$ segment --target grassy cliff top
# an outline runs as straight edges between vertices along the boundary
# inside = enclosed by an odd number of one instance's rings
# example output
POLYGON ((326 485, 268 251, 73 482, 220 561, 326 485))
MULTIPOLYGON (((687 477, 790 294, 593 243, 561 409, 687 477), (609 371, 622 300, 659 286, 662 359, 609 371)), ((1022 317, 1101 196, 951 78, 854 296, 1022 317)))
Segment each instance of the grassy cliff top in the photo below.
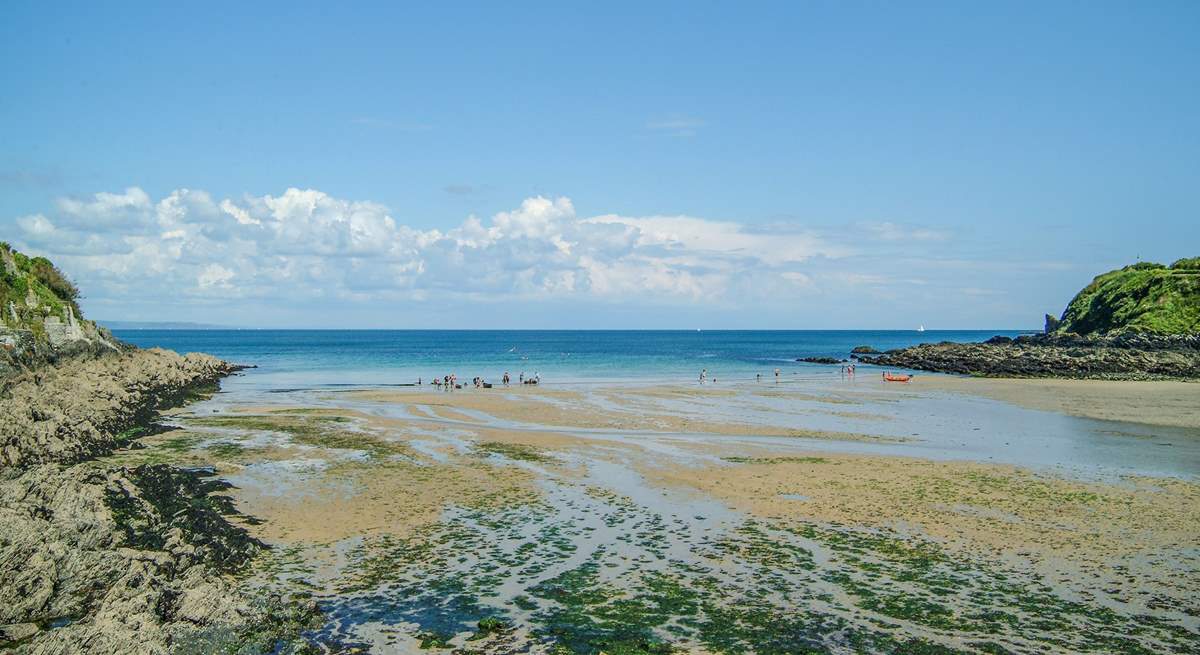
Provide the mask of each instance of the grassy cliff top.
POLYGON ((43 322, 47 316, 56 316, 65 320, 68 307, 77 319, 82 319, 76 300, 80 296, 77 287, 58 269, 48 260, 42 257, 30 257, 13 249, 9 244, 0 241, 0 326, 18 329, 30 329, 40 337, 44 329, 43 322))
POLYGON ((1081 334, 1104 334, 1118 332, 1141 332, 1161 334, 1200 333, 1200 257, 1178 260, 1170 266, 1154 263, 1139 263, 1100 275, 1074 297, 1064 312, 1057 331, 1081 334))

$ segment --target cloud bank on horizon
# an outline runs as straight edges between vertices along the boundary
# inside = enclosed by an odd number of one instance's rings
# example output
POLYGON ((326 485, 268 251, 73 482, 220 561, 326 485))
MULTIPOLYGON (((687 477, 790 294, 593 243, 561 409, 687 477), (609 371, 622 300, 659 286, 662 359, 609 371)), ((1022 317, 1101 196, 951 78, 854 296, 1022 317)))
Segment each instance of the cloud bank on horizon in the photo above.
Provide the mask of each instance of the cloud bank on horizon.
MULTIPOLYGON (((481 307, 501 302, 529 306, 647 307, 738 314, 771 305, 820 308, 822 296, 887 305, 901 290, 929 286, 918 265, 900 273, 879 257, 891 244, 902 243, 906 253, 925 263, 951 236, 940 231, 888 222, 863 223, 839 229, 808 227, 794 223, 759 225, 687 216, 580 215, 569 197, 532 197, 483 221, 472 214, 450 230, 416 229, 397 219, 380 203, 340 199, 318 190, 290 188, 280 194, 217 199, 202 190, 178 189, 156 200, 137 186, 118 192, 100 192, 88 198, 59 198, 52 211, 17 217, 18 246, 49 256, 84 285, 89 304, 115 319, 176 320, 179 306, 244 308, 286 304, 325 308, 315 326, 349 326, 338 320, 340 308, 361 304, 417 310, 429 306, 481 307), (114 316, 111 308, 137 305, 143 311, 114 316)), ((960 284, 959 295, 987 302, 992 290, 960 284)), ((270 324, 270 317, 232 313, 240 324, 270 324)), ((936 259, 939 268, 962 266, 961 261, 936 259)))

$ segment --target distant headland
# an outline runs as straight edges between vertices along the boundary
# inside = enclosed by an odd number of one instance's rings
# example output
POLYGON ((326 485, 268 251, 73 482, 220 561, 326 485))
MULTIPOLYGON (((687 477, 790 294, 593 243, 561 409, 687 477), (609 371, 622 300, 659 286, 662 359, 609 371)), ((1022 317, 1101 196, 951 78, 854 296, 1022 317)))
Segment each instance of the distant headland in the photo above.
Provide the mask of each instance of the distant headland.
POLYGON ((1200 379, 1200 257, 1179 260, 1171 265, 1143 262, 1099 275, 1072 299, 1060 318, 1046 314, 1044 334, 1012 338, 999 336, 980 344, 947 342, 921 345, 860 358, 863 362, 885 366, 992 377, 1043 377, 1121 379, 1200 379))

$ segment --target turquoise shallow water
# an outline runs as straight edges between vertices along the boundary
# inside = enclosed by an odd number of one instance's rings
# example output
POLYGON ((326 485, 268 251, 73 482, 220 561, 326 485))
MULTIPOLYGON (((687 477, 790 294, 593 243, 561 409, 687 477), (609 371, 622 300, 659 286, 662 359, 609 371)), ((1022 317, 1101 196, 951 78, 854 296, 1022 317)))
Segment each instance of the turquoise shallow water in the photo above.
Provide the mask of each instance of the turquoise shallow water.
POLYGON ((795 362, 798 357, 847 357, 854 346, 867 345, 883 350, 934 341, 980 342, 996 334, 1014 336, 1023 332, 1010 330, 960 331, 492 331, 387 330, 116 330, 117 337, 141 347, 159 346, 183 352, 200 351, 259 368, 253 378, 255 384, 302 386, 407 383, 455 372, 462 381, 478 376, 496 382, 506 370, 513 375, 540 373, 545 382, 563 382, 640 379, 691 380, 704 368, 711 377, 749 378, 781 368, 787 373, 827 373, 831 368, 795 362))
MULTIPOLYGON (((349 404, 347 399, 326 393, 343 385, 408 384, 453 372, 464 382, 477 375, 498 383, 505 370, 513 375, 540 373, 544 384, 577 388, 588 394, 600 384, 694 383, 701 368, 738 394, 755 389, 755 374, 763 374, 765 385, 773 382, 772 370, 778 367, 787 386, 820 397, 831 395, 853 402, 855 410, 888 418, 885 422, 824 413, 802 403, 738 398, 707 408, 694 403, 674 410, 700 414, 714 420, 756 420, 749 407, 769 405, 772 412, 802 412, 801 424, 807 429, 878 434, 909 439, 902 445, 814 440, 806 448, 999 462, 1086 475, 1137 474, 1193 477, 1200 469, 1200 434, 1195 430, 1100 421, 1031 410, 972 396, 942 393, 913 394, 907 387, 878 384, 878 371, 865 365, 853 381, 839 376, 840 367, 795 362, 798 357, 823 356, 845 358, 856 345, 870 345, 881 350, 932 341, 982 341, 996 334, 1015 336, 1016 331, 441 331, 161 330, 117 330, 117 337, 143 347, 160 346, 183 352, 200 351, 259 367, 225 381, 221 403, 349 404)), ((756 419, 776 425, 777 417, 766 415, 756 419)))

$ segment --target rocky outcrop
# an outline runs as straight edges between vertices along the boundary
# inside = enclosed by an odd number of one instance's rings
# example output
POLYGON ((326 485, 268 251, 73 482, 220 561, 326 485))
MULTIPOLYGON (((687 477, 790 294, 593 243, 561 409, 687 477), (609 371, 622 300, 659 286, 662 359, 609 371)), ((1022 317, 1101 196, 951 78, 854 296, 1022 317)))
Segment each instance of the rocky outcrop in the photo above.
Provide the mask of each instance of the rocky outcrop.
POLYGON ((158 409, 183 402, 198 389, 215 385, 220 378, 238 368, 211 356, 200 354, 179 355, 170 351, 152 349, 127 351, 118 354, 70 360, 62 365, 46 367, 7 379, 0 383, 0 466, 50 462, 70 463, 108 452, 135 435, 137 428, 147 426, 158 409))
POLYGON ((127 467, 100 464, 90 459, 109 453, 153 427, 158 411, 216 390, 220 379, 240 368, 207 355, 133 349, 79 315, 76 286, 45 258, 29 258, 0 242, 0 507, 0 649, 39 655, 86 653, 286 653, 309 649, 300 635, 319 614, 310 598, 281 598, 255 589, 235 577, 267 549, 229 518, 236 514, 229 499, 218 493, 228 486, 199 473, 163 465, 127 467))
POLYGON ((1137 380, 1165 379, 1200 380, 1200 335, 1155 336, 1146 334, 1128 333, 1119 335, 1084 337, 1072 334, 1030 335, 1016 338, 996 337, 984 343, 946 343, 928 344, 892 351, 876 357, 860 357, 861 361, 882 366, 992 377, 1050 377, 1137 380))
POLYGON ((158 409, 180 404, 215 389, 219 379, 238 368, 210 356, 155 350, 133 350, 96 356, 77 357, 57 365, 46 365, 0 381, 0 649, 39 655, 78 653, 283 653, 305 648, 300 634, 320 614, 310 598, 273 596, 235 578, 266 548, 230 519, 236 514, 229 499, 218 493, 227 486, 200 473, 163 465, 123 467, 88 461, 127 443, 156 420, 158 409))
POLYGON ((85 463, 67 467, 51 464, 34 466, 0 482, 0 590, 0 647, 16 647, 17 652, 42 654, 93 653, 168 653, 186 647, 193 652, 272 652, 289 634, 293 636, 316 615, 311 601, 247 593, 230 574, 240 571, 263 547, 225 518, 233 512, 227 499, 213 495, 223 484, 161 464, 134 468, 103 467, 85 463))
POLYGON ((884 366, 995 377, 1054 377, 1138 380, 1155 379, 1200 380, 1200 258, 1179 260, 1170 266, 1143 262, 1099 275, 1073 298, 1061 318, 1046 314, 1044 334, 1013 338, 996 336, 983 343, 950 343, 924 344, 871 357, 858 357, 863 362, 884 366))
POLYGON ((852 354, 878 354, 881 352, 870 346, 866 345, 861 345, 853 348, 851 351, 852 354))
POLYGON ((842 363, 845 360, 829 357, 805 357, 796 359, 797 362, 800 362, 829 365, 834 365, 842 363))
POLYGON ((181 403, 209 389, 236 367, 209 356, 156 350, 136 351, 72 360, 60 366, 46 366, 7 380, 0 398, 0 634, 0 647, 37 655, 78 653, 291 652, 305 643, 299 636, 320 613, 310 598, 276 597, 243 584, 234 577, 266 549, 229 518, 236 514, 229 499, 218 494, 228 486, 201 473, 162 465, 131 467, 112 466, 84 460, 113 451, 154 421, 158 409, 181 403))

